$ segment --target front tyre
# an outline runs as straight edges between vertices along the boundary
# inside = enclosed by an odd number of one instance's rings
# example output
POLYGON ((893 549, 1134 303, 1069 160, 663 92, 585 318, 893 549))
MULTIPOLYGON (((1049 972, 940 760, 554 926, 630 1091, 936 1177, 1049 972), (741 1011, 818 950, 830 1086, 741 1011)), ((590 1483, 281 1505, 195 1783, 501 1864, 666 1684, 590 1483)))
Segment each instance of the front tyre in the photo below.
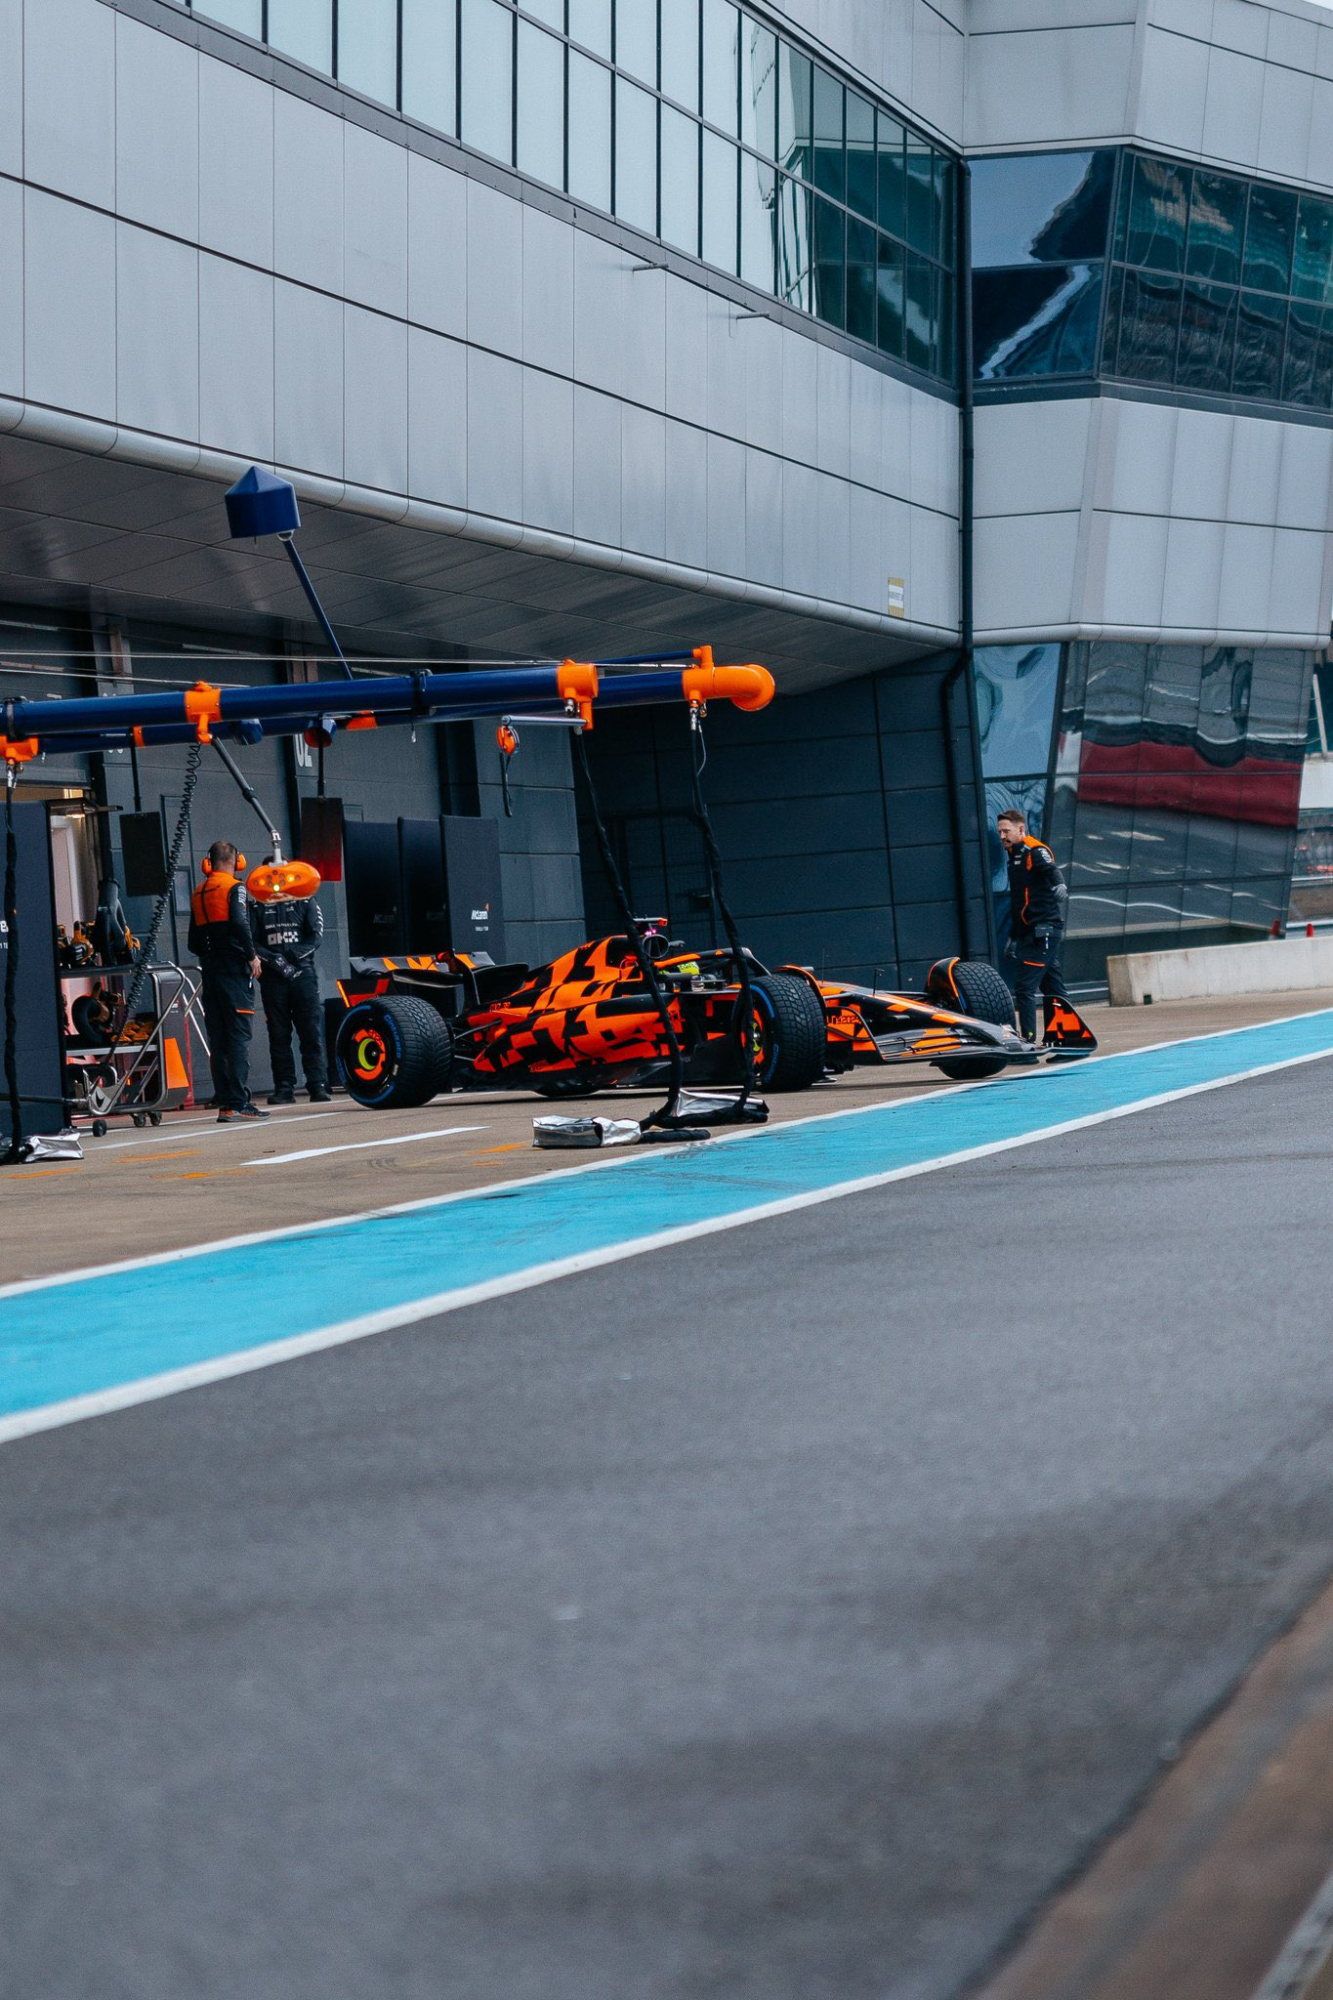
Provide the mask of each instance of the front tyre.
POLYGON ((426 1001, 408 996, 388 996, 361 1001, 349 1010, 339 1028, 334 1050, 338 1071, 350 1096, 363 1107, 379 1109, 413 1108, 426 1104, 449 1085, 453 1062, 453 1036, 449 1023, 426 1001))
POLYGON ((826 1067, 827 1027, 823 1002, 806 979, 782 974, 768 974, 754 978, 751 983, 753 1010, 753 1049, 756 1086, 773 1091, 794 1091, 808 1088, 821 1078, 826 1067))
MULTIPOLYGON (((954 1010, 995 1025, 1012 1027, 1014 1022, 1013 1000, 1007 985, 996 969, 985 961, 959 961, 952 967, 952 976, 959 1003, 954 1010)), ((1008 1066, 1002 1057, 977 1056, 942 1059, 935 1066, 951 1080, 964 1081, 983 1080, 1002 1073, 1008 1066)))

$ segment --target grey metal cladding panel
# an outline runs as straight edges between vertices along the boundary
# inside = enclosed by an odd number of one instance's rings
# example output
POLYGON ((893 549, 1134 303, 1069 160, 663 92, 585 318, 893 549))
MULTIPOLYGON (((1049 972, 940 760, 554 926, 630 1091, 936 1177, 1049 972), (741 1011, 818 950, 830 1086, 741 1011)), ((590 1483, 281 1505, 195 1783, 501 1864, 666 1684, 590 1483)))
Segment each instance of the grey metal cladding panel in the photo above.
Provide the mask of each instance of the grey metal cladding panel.
POLYGON ((846 355, 837 350, 816 344, 817 380, 817 464, 821 470, 839 477, 846 477, 850 457, 851 373, 854 365, 846 355))
POLYGON ((418 498, 462 508, 467 504, 467 348, 460 342, 414 327, 409 330, 409 491, 418 498))
POLYGON ((905 903, 900 900, 895 903, 895 927, 900 957, 905 966, 909 960, 919 964, 923 973, 932 962, 958 948, 958 912, 953 900, 941 899, 929 902, 905 903))
POLYGON ((200 385, 199 440, 208 447, 261 461, 274 459, 274 281, 270 274, 201 252, 199 274, 200 328, 200 385))
POLYGON ((934 730, 940 726, 942 670, 929 673, 888 673, 877 676, 875 682, 876 712, 880 727, 887 737, 934 730))
POLYGON ((660 412, 666 409, 666 274, 659 270, 643 270, 628 266, 623 275, 622 286, 623 391, 627 398, 660 412))
POLYGON ((902 850, 934 845, 951 838, 950 796, 946 787, 933 788, 888 790, 884 796, 890 852, 895 856, 902 850))
MULTIPOLYGON (((783 410, 782 358, 783 329, 767 317, 744 322, 746 365, 746 439, 750 445, 765 452, 780 453, 782 449, 783 410)), ((874 371, 860 370, 866 375, 874 371)))
POLYGON ((779 588, 783 578, 783 537, 782 468, 780 460, 765 452, 750 449, 746 454, 745 491, 745 574, 755 581, 779 588))
POLYGON ((820 475, 817 507, 818 540, 817 547, 821 594, 834 601, 844 603, 851 600, 850 558, 852 537, 851 522, 852 488, 843 480, 820 475))
POLYGON ((1135 129, 1139 136, 1155 145, 1189 154, 1203 151, 1208 82, 1209 41, 1178 33, 1162 33, 1150 27, 1147 31, 1135 129))
POLYGON ((709 775, 709 802, 724 803, 818 797, 838 797, 851 793, 876 791, 879 787, 879 762, 874 741, 862 736, 845 742, 836 757, 811 758, 808 744, 797 742, 768 745, 750 752, 736 752, 709 775))
POLYGON ((731 439, 710 432, 707 442, 707 470, 708 488, 707 511, 708 565, 710 570, 734 576, 744 576, 746 557, 746 454, 744 446, 731 439))
POLYGON ((1303 179, 1308 170, 1315 99, 1315 81, 1312 74, 1299 72, 1271 62, 1265 65, 1258 153, 1258 163, 1265 173, 1297 180, 1303 179))
POLYGON ((786 460, 783 464, 783 523, 784 579, 788 589, 818 596, 821 586, 818 557, 820 484, 819 475, 807 466, 786 460))
POLYGON ((114 423, 116 402, 116 351, 115 318, 107 303, 114 299, 116 282, 116 224, 113 218, 29 188, 26 193, 24 243, 25 393, 29 400, 81 412, 114 423), (100 311, 88 309, 92 300, 103 301, 100 311))
POLYGON ((786 457, 805 468, 818 463, 818 344, 784 329, 782 352, 782 383, 783 451, 786 457))
POLYGON ((728 866, 750 859, 778 864, 788 855, 839 856, 869 849, 883 856, 885 835, 881 794, 874 792, 718 806, 711 811, 718 840, 728 866))
POLYGON ((919 905, 933 905, 948 901, 956 891, 952 843, 906 847, 893 853, 893 885, 895 906, 900 913, 919 905))
POLYGON ((1119 136, 1125 132, 1129 118, 1135 32, 1132 22, 1067 29, 1046 29, 971 37, 969 45, 968 145, 976 147, 998 144, 1026 145, 1119 136))
POLYGON ((916 790, 925 787, 937 787, 947 783, 947 771, 942 734, 937 728, 933 731, 902 731, 884 735, 881 740, 884 787, 888 791, 898 788, 916 790))
POLYGON ((197 442, 199 430, 199 329, 198 250, 127 223, 117 225, 117 414, 119 422, 140 430, 197 442))
POLYGON ((707 518, 708 483, 706 434, 693 426, 667 420, 666 433, 665 546, 667 558, 684 566, 704 570, 708 557, 707 518))
POLYGON ((574 351, 574 255, 575 233, 564 222, 531 205, 522 207, 522 357, 527 364, 566 376, 572 375, 574 351))
POLYGON ((832 861, 828 855, 786 855, 778 866, 768 860, 728 861, 726 875, 729 902, 749 916, 783 916, 794 910, 859 910, 892 902, 887 855, 881 846, 879 850, 861 850, 843 854, 832 861))
POLYGON ((523 521, 560 533, 572 533, 574 524, 574 391, 572 383, 532 368, 523 370, 523 521))
POLYGON ((581 384, 617 395, 623 392, 626 359, 624 352, 624 287, 629 281, 629 259, 613 246, 580 230, 574 237, 574 375, 581 384))
POLYGON ((707 422, 708 298, 702 288, 668 275, 665 282, 666 342, 666 409, 670 416, 701 426, 707 422))
POLYGON ((32 181, 109 209, 115 204, 115 14, 96 0, 27 0, 24 21, 24 173, 32 181))
POLYGON ((462 338, 467 333, 467 178, 414 152, 408 161, 409 315, 414 322, 462 338))
POLYGON ((199 239, 204 246, 266 268, 272 267, 274 239, 274 104, 278 94, 261 81, 225 63, 202 57, 199 64, 199 239))
POLYGON ((575 532, 579 537, 615 547, 620 545, 621 509, 621 404, 612 397, 575 386, 574 446, 575 460, 574 478, 575 532))
POLYGON ((709 430, 734 438, 745 437, 747 406, 746 377, 750 360, 747 336, 752 323, 738 321, 734 307, 724 298, 706 293, 706 420, 709 430))
POLYGON ((1204 126, 1204 151, 1210 157, 1251 169, 1258 165, 1265 68, 1260 61, 1215 47, 1210 54, 1208 90, 1204 126))
POLYGON ((467 247, 467 333, 469 341, 511 357, 518 357, 522 347, 522 207, 516 200, 476 180, 467 181, 468 226, 467 247))
POLYGON ((275 212, 275 266, 281 274, 340 296, 344 288, 344 121, 284 91, 274 92, 274 185, 282 193, 275 212))
POLYGON ((343 475, 343 374, 344 308, 340 301, 280 280, 275 291, 276 362, 275 379, 275 438, 278 463, 340 479, 343 475))
POLYGON ((404 323, 350 304, 345 309, 345 429, 344 472, 349 482, 391 493, 404 493, 408 482, 408 330, 404 323))
POLYGON ((408 202, 408 152, 348 120, 344 127, 344 160, 345 296, 351 301, 402 318, 407 312, 408 202))
MULTIPOLYGON (((0 286, 0 395, 21 398, 24 392, 24 288, 22 282, 0 286)), ((0 269, 21 275, 24 268, 24 191, 16 181, 0 180, 0 269)))
POLYGON ((124 15, 116 15, 116 207, 120 216, 192 241, 197 241, 199 218, 199 58, 197 51, 124 15))
POLYGON ((473 347, 468 354, 468 505, 474 511, 512 521, 521 519, 522 495, 522 370, 518 364, 473 347))
POLYGON ((21 176, 23 169, 23 77, 23 0, 0 0, 0 173, 21 176))
POLYGON ((652 556, 663 556, 665 541, 666 419, 657 413, 627 402, 621 409, 621 544, 625 549, 652 556))
POLYGON ((882 907, 826 912, 817 904, 812 910, 781 916, 760 917, 745 927, 749 946, 768 964, 790 963, 803 964, 835 974, 860 967, 870 976, 874 968, 890 969, 896 961, 894 911, 887 901, 882 907))

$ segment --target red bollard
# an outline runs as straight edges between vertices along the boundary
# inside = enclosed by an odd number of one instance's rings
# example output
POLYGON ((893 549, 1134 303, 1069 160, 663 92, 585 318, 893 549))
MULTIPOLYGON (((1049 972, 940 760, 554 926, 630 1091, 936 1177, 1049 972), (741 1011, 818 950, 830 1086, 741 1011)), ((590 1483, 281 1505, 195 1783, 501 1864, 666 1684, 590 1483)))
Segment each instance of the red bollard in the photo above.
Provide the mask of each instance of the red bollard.
POLYGON ((1307 938, 1313 938, 1315 935, 1315 930, 1313 922, 1307 922, 1306 931, 1307 938))

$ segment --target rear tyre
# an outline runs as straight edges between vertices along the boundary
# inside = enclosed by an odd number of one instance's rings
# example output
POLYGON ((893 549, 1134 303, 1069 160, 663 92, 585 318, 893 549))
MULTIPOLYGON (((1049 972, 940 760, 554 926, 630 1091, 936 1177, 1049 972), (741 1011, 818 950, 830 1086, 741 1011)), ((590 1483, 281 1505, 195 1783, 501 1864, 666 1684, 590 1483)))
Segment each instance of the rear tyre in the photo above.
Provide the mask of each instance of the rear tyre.
MULTIPOLYGON (((953 967, 953 977, 961 1002, 956 1010, 994 1025, 1012 1027, 1014 1022, 1013 1000, 1007 985, 995 968, 985 961, 960 961, 953 967)), ((982 1080, 1002 1073, 1008 1066, 1003 1058, 978 1056, 942 1059, 935 1066, 951 1080, 965 1081, 982 1080)))
POLYGON ((781 974, 768 974, 752 979, 755 1082, 759 1088, 775 1091, 795 1091, 810 1087, 823 1075, 826 1063, 827 1031, 824 1003, 805 979, 781 974))
POLYGON ((453 1063, 453 1036, 449 1023, 426 1001, 408 996, 390 996, 362 1001, 349 1010, 339 1028, 335 1048, 338 1071, 350 1096, 363 1107, 381 1109, 413 1108, 426 1104, 449 1085, 453 1063))

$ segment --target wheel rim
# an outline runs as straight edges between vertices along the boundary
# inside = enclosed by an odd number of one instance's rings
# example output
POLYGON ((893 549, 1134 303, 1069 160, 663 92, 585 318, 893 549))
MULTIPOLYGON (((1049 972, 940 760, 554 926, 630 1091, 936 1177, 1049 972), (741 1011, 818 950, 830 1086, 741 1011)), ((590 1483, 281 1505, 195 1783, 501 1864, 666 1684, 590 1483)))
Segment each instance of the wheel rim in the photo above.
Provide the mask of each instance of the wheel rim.
POLYGON ((391 1074, 392 1060, 388 1043, 382 1030, 372 1022, 356 1023, 349 1037, 349 1050, 344 1060, 349 1086, 373 1093, 388 1080, 391 1074))

